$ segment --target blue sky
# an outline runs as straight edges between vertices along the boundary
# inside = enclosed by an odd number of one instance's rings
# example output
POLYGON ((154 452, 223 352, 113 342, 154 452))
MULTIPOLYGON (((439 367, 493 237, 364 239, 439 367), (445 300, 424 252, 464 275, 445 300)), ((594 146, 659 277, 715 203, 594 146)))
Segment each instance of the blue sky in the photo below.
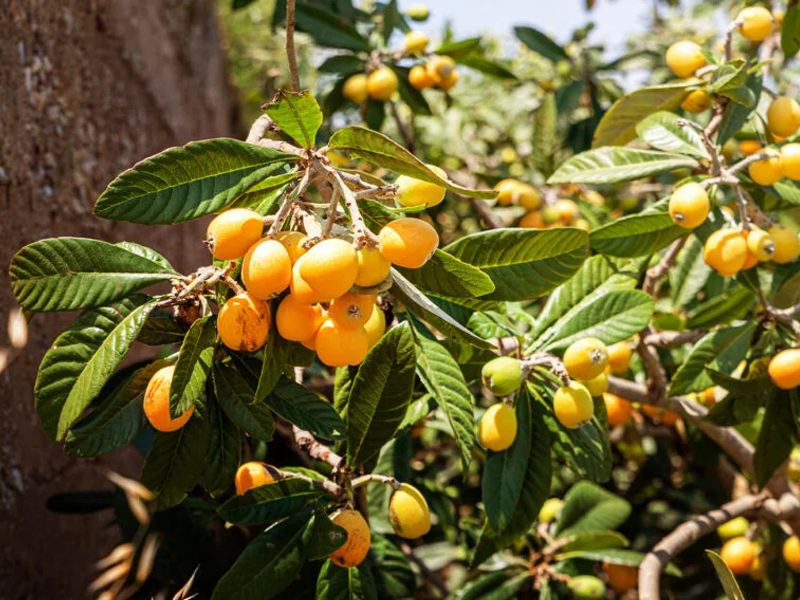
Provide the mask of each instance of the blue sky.
POLYGON ((401 10, 415 4, 424 4, 431 9, 431 17, 425 24, 414 24, 415 27, 435 36, 442 30, 443 22, 452 20, 457 37, 469 37, 488 32, 498 35, 510 34, 514 25, 531 25, 553 36, 556 41, 565 42, 573 30, 592 20, 597 24, 590 38, 594 43, 605 43, 613 56, 624 48, 624 41, 629 34, 643 29, 652 8, 652 0, 596 0, 596 7, 590 12, 585 10, 585 0, 400 0, 401 10))

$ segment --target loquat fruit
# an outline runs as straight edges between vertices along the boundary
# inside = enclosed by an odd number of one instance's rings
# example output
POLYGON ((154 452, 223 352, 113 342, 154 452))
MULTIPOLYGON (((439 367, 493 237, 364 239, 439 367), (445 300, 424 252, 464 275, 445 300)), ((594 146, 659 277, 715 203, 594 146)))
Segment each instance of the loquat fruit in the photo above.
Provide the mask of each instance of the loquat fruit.
POLYGON ((601 600, 605 598, 606 592, 606 585, 598 578, 591 575, 578 575, 570 578, 567 586, 576 600, 601 600))
POLYGON ((235 477, 235 486, 237 495, 243 495, 251 489, 274 482, 275 480, 267 469, 265 463, 252 461, 243 464, 238 468, 235 477))
POLYGON ((218 215, 209 223, 206 234, 206 243, 215 258, 223 260, 233 260, 244 256, 247 250, 261 238, 263 227, 263 217, 254 210, 243 208, 234 208, 223 212, 218 215))
POLYGON ((669 427, 673 426, 678 421, 679 417, 677 413, 663 409, 659 407, 651 405, 643 404, 641 407, 642 412, 655 421, 669 427))
POLYGON ((438 56, 428 63, 428 68, 431 75, 437 85, 440 85, 443 80, 450 78, 455 71, 456 66, 454 60, 448 56, 438 56))
POLYGON ((292 278, 290 282, 290 292, 296 302, 303 304, 310 304, 320 302, 326 302, 331 300, 331 298, 326 298, 319 294, 313 289, 308 284, 302 277, 300 273, 300 267, 302 260, 302 256, 295 264, 292 269, 292 278))
POLYGON ((690 113, 696 114, 704 112, 712 106, 713 100, 711 96, 704 90, 694 90, 688 94, 681 104, 682 109, 690 113))
POLYGON ((792 571, 796 572, 800 572, 800 539, 796 536, 790 536, 784 543, 782 551, 783 555, 785 561, 792 571))
POLYGON ((479 442, 484 448, 496 452, 504 451, 512 445, 516 438, 518 425, 515 410, 511 407, 504 403, 497 403, 486 410, 479 423, 477 437, 479 442))
POLYGON ((607 346, 608 360, 608 366, 612 374, 622 374, 627 372, 629 368, 632 355, 632 351, 627 341, 622 341, 607 346))
POLYGON ((795 261, 800 255, 800 240, 797 233, 782 225, 774 225, 767 231, 773 240, 775 247, 774 253, 772 257, 772 261, 778 264, 786 264, 795 261))
POLYGON ((767 114, 767 121, 769 130, 775 135, 784 137, 788 137, 794 135, 800 127, 800 104, 795 100, 786 96, 777 97, 770 105, 767 114))
POLYGON ((570 429, 574 429, 582 426, 590 420, 594 413, 594 406, 591 395, 587 387, 573 380, 568 386, 561 386, 553 395, 553 407, 556 418, 562 425, 570 429))
POLYGON ((735 275, 744 267, 748 253, 747 244, 744 238, 738 230, 727 228, 716 231, 710 235, 705 244, 703 254, 705 263, 724 277, 735 275))
POLYGON ((749 520, 741 516, 730 520, 724 523, 717 528, 717 534, 722 540, 726 540, 737 537, 743 536, 748 530, 750 526, 749 520))
POLYGON ((314 338, 325 319, 324 310, 318 305, 298 302, 294 295, 290 294, 284 298, 276 311, 275 322, 278 333, 286 340, 301 342, 314 338))
POLYGON ((638 569, 632 566, 626 565, 615 564, 604 561, 603 568, 611 588, 618 593, 623 593, 638 587, 638 569))
POLYGON ((782 174, 789 179, 796 181, 800 180, 800 143, 790 143, 781 147, 780 163, 782 174))
POLYGON ((386 318, 384 313, 377 304, 373 309, 371 316, 367 321, 364 326, 368 339, 368 345, 370 349, 376 345, 386 331, 386 318))
POLYGON ((348 329, 332 319, 327 319, 320 327, 314 341, 315 347, 319 360, 324 364, 331 367, 336 367, 361 364, 369 350, 369 339, 366 331, 363 326, 358 328, 348 329))
POLYGON ((545 227, 544 222, 541 213, 538 211, 535 210, 527 212, 520 220, 519 223, 519 228, 533 228, 540 229, 545 227))
POLYGON ((414 65, 409 72, 409 83, 416 89, 420 90, 430 88, 435 86, 436 82, 429 70, 425 65, 414 65))
POLYGON ((266 343, 271 325, 271 313, 269 303, 258 299, 247 292, 243 292, 227 300, 218 313, 217 322, 217 330, 223 344, 230 349, 247 352, 254 352, 262 347, 266 343))
POLYGON ((424 265, 433 254, 438 246, 439 238, 435 229, 423 220, 412 218, 400 218, 389 223, 382 228, 378 234, 380 254, 393 264, 409 268, 418 268, 424 265))
POLYGON ((418 489, 408 483, 402 483, 400 489, 393 492, 389 505, 390 520, 395 533, 399 536, 406 539, 416 539, 428 533, 431 527, 431 517, 428 505, 424 497, 418 489))
POLYGON ((335 320, 338 324, 347 329, 354 329, 363 327, 371 316, 375 306, 376 295, 370 294, 358 294, 346 293, 332 301, 328 309, 328 314, 330 318, 335 320))
POLYGON ((290 256, 284 245, 280 242, 272 239, 262 239, 250 247, 243 260, 241 271, 242 279, 248 291, 254 298, 265 300, 283 291, 290 285, 292 268, 292 264, 290 256))
POLYGON ((750 6, 741 10, 736 20, 739 22, 738 29, 742 36, 749 41, 760 42, 767 38, 771 34, 773 27, 773 22, 772 15, 769 10, 761 6, 750 6))
POLYGON ((494 191, 498 192, 497 199, 498 204, 505 206, 515 204, 520 194, 520 188, 522 183, 515 179, 503 179, 494 186, 494 191))
POLYGON ((781 162, 779 156, 773 156, 751 163, 748 167, 748 173, 753 181, 758 184, 764 186, 769 186, 779 181, 782 177, 781 162))
POLYGON ((421 32, 417 31, 411 31, 406 34, 404 42, 404 49, 407 54, 420 54, 425 52, 429 42, 428 36, 421 32))
POLYGON ((357 250, 358 271, 355 284, 362 287, 371 287, 382 283, 390 273, 391 263, 383 257, 378 248, 374 247, 365 247, 357 250))
POLYGON ((739 144, 739 148, 741 152, 744 156, 748 156, 754 154, 760 150, 762 146, 757 140, 742 140, 739 144))
MULTIPOLYGON (((440 204, 443 200, 446 193, 446 189, 440 185, 417 179, 404 175, 400 175, 396 181, 397 187, 396 201, 402 206, 409 207, 424 206, 429 208, 440 204)), ((427 166, 443 179, 447 179, 447 175, 444 170, 436 166, 428 164, 427 166)))
POLYGON ((768 370, 770 377, 779 388, 787 390, 800 386, 800 349, 795 348, 781 351, 770 360, 768 370))
POLYGON ((367 557, 371 544, 371 536, 368 524, 360 512, 350 509, 346 509, 341 511, 332 518, 333 523, 345 529, 348 538, 341 547, 329 555, 330 560, 338 566, 343 568, 356 567, 367 557))
POLYGON ((558 517, 564 504, 562 500, 557 498, 548 498, 543 504, 538 516, 538 520, 543 523, 550 523, 558 517))
POLYGON ((754 227, 747 234, 747 244, 749 252, 760 262, 766 262, 772 259, 775 252, 775 244, 771 236, 764 230, 754 227))
POLYGON ((726 541, 720 552, 720 556, 733 574, 738 575, 746 574, 750 571, 755 555, 755 550, 753 542, 742 536, 738 536, 726 541))
POLYGON ((366 74, 359 73, 349 77, 345 82, 342 89, 343 96, 348 100, 356 104, 363 104, 367 99, 369 95, 368 90, 368 80, 366 74))
POLYGON ((298 263, 300 276, 318 295, 328 299, 336 298, 348 292, 355 282, 359 269, 357 252, 351 244, 342 239, 325 239, 311 248, 298 263))
POLYGON ((579 340, 571 344, 564 353, 563 362, 571 378, 585 381, 593 379, 603 373, 608 363, 608 355, 607 348, 601 340, 592 337, 579 340))
POLYGON ((670 69, 680 78, 686 78, 707 64, 707 60, 703 54, 699 45, 691 41, 684 40, 673 43, 666 52, 666 62, 670 69))
POLYGON ((438 87, 443 91, 447 91, 456 85, 460 77, 458 71, 454 70, 449 75, 441 78, 438 83, 438 87))
POLYGON ((614 427, 624 425, 628 422, 633 412, 633 407, 631 403, 613 394, 607 393, 603 393, 603 398, 607 414, 609 426, 614 427))
POLYGON ((282 231, 277 234, 274 239, 282 244, 287 251, 292 265, 294 265, 300 257, 304 255, 307 251, 305 244, 308 240, 306 235, 298 231, 282 231))
POLYGON ((593 397, 602 396, 608 389, 609 383, 605 372, 592 379, 582 381, 593 397))
POLYGON ((397 91, 399 87, 399 82, 397 76, 391 68, 387 67, 380 67, 374 71, 368 76, 367 83, 367 92, 372 99, 380 101, 386 101, 391 99, 397 91))
POLYGON ((523 375, 520 361, 514 357, 506 356, 502 356, 493 359, 483 365, 481 373, 483 384, 494 394, 498 396, 506 396, 516 391, 522 385, 523 379, 523 375))
POLYGON ((154 429, 163 432, 171 432, 179 430, 189 421, 194 411, 194 406, 192 406, 180 416, 173 419, 170 415, 169 404, 170 390, 175 368, 173 364, 160 369, 151 377, 145 390, 143 406, 145 416, 154 429))
POLYGON ((669 200, 669 212, 673 221, 682 228, 693 229, 705 222, 710 210, 710 202, 708 194, 703 186, 696 182, 692 182, 683 185, 674 190, 669 200))

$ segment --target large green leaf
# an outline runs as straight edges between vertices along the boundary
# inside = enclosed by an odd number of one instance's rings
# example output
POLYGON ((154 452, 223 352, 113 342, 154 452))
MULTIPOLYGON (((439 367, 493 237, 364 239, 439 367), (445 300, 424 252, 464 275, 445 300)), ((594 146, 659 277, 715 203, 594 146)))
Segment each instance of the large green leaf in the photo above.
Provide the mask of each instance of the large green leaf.
POLYGON ((208 419, 210 437, 206 456, 200 479, 207 491, 215 498, 224 494, 230 489, 234 482, 237 469, 241 461, 241 433, 237 426, 226 416, 214 395, 209 393, 204 414, 208 419))
POLYGON ((541 297, 571 277, 579 268, 588 255, 587 233, 579 229, 571 228, 540 230, 510 229, 497 229, 469 235, 449 245, 445 250, 465 262, 481 269, 491 278, 495 286, 495 291, 484 296, 484 299, 518 301, 541 297))
POLYGON ((533 148, 531 157, 538 169, 546 176, 552 174, 554 167, 555 154, 560 145, 560 140, 557 134, 558 117, 555 93, 548 93, 543 97, 540 105, 534 114, 533 121, 532 144, 533 148))
POLYGON ((212 595, 212 600, 270 600, 291 585, 299 574, 305 561, 313 533, 312 511, 307 510, 272 526, 251 541, 228 572, 220 579, 212 595))
POLYGON ((214 392, 221 407, 230 420, 242 430, 254 438, 265 441, 271 441, 274 431, 274 421, 269 407, 263 402, 253 402, 253 394, 252 389, 237 368, 216 362, 213 368, 213 378, 214 392))
POLYGON ((174 359, 162 359, 154 362, 133 373, 115 388, 112 395, 86 417, 74 425, 69 431, 66 438, 65 450, 68 455, 86 457, 108 453, 132 441, 146 424, 143 408, 144 393, 151 377, 160 369, 174 363, 174 359))
POLYGON ((141 483, 158 496, 158 508, 164 509, 177 505, 186 497, 188 492, 197 484, 203 471, 211 434, 208 418, 203 410, 195 410, 188 422, 179 430, 167 433, 157 432, 143 465, 140 479, 141 483))
MULTIPOLYGON (((495 571, 486 574, 480 573, 476 578, 469 581, 450 597, 454 600, 506 600, 515 597, 524 584, 531 579, 531 574, 527 572, 519 573, 513 576, 507 571, 495 571)), ((538 595, 538 600, 549 600, 548 596, 543 592, 538 595)))
POLYGON ((708 151, 704 145, 702 135, 694 128, 688 125, 686 119, 681 119, 672 112, 660 111, 649 116, 636 125, 636 132, 639 137, 653 147, 659 150, 681 154, 688 154, 703 159, 710 158, 708 151))
POLYGON ((630 215, 613 221, 599 228, 592 230, 589 237, 592 248, 601 253, 612 256, 629 258, 648 255, 658 251, 686 233, 685 229, 675 225, 668 213, 655 212, 630 215))
POLYGON ((798 426, 794 410, 799 398, 796 390, 781 390, 778 394, 768 399, 764 416, 753 456, 753 466, 757 485, 763 487, 774 473, 789 457, 797 441, 798 435, 798 426))
POLYGON ((714 384, 704 369, 709 368, 724 374, 732 373, 747 353, 750 343, 750 339, 756 328, 756 323, 748 323, 743 325, 724 328, 711 332, 696 343, 671 380, 668 395, 673 396, 680 395, 693 390, 698 391, 709 387, 714 384))
POLYGON ((305 149, 310 149, 314 147, 317 133, 323 121, 323 115, 318 103, 311 92, 307 90, 302 93, 279 90, 271 102, 263 107, 264 111, 280 129, 305 149))
POLYGON ((395 543, 382 535, 372 532, 372 546, 364 564, 368 565, 379 596, 382 600, 401 600, 413 597, 417 588, 415 574, 407 558, 395 543))
POLYGON ((191 326, 184 339, 175 368, 170 388, 169 408, 171 417, 175 418, 186 412, 202 394, 211 369, 211 365, 215 349, 216 333, 216 318, 212 316, 206 316, 195 321, 191 326))
POLYGON ((417 373, 422 384, 446 415, 459 449, 464 473, 468 471, 474 439, 473 397, 468 388, 461 369, 450 353, 440 344, 420 334, 417 338, 420 347, 418 353, 417 373))
MULTIPOLYGON (((728 102, 724 112, 717 139, 717 143, 721 145, 739 133, 756 108, 755 103, 751 106, 746 106, 737 102, 728 102)), ((753 97, 757 98, 761 96, 763 78, 762 69, 756 69, 749 77, 747 81, 747 86, 753 94, 753 97)))
POLYGON ((492 348, 491 344, 478 337, 444 311, 414 286, 393 267, 392 276, 394 284, 391 290, 392 295, 403 304, 410 313, 427 322, 434 327, 444 335, 457 341, 481 348, 492 348))
POLYGON ((637 137, 637 125, 645 118, 659 111, 671 111, 678 108, 689 92, 690 82, 682 82, 675 84, 669 84, 640 88, 618 99, 604 115, 595 131, 592 147, 597 148, 604 146, 623 146, 637 137))
POLYGON ((726 595, 729 600, 746 600, 737 582, 736 578, 730 570, 725 561, 717 554, 714 551, 706 549, 706 553, 713 564, 726 595))
POLYGON ((621 497, 617 496, 590 482, 582 481, 575 484, 566 495, 556 529, 556 534, 561 538, 581 533, 598 532, 603 532, 616 529, 626 521, 631 511, 631 505, 621 497))
POLYGON ((321 489, 306 481, 290 477, 285 479, 250 489, 245 494, 232 497, 218 508, 218 515, 227 522, 243 526, 264 524, 277 521, 293 514, 314 500, 324 495, 321 489))
POLYGON ((333 406, 318 395, 299 384, 284 377, 280 379, 272 393, 266 397, 265 402, 273 411, 286 420, 324 440, 335 440, 346 439, 346 428, 344 423, 337 413, 333 406))
POLYGON ((286 367, 287 357, 289 350, 289 343, 278 335, 277 327, 273 327, 270 332, 267 342, 263 350, 263 358, 254 397, 255 402, 263 401, 275 388, 286 367))
POLYGON ((572 310, 584 303, 588 303, 608 292, 616 290, 629 290, 635 288, 637 284, 636 273, 622 272, 606 257, 597 255, 592 257, 585 261, 578 272, 570 279, 554 290, 550 295, 536 322, 535 326, 529 335, 531 339, 536 340, 542 337, 544 333, 572 310))
POLYGON ((725 427, 733 426, 752 421, 763 404, 776 393, 776 388, 768 376, 751 379, 739 379, 708 369, 707 373, 715 385, 725 388, 728 394, 708 411, 705 419, 714 424, 725 427))
POLYGON ((569 61, 570 59, 563 48, 553 41, 552 38, 534 28, 525 26, 517 26, 513 28, 515 34, 528 48, 555 63, 562 60, 569 61))
POLYGON ((184 338, 187 332, 185 328, 181 325, 171 316, 165 316, 162 314, 156 314, 162 311, 154 311, 147 319, 139 334, 136 341, 149 345, 158 346, 176 344, 182 344, 184 338))
POLYGON ((781 27, 781 46, 786 60, 792 58, 800 49, 800 4, 796 0, 790 2, 781 27))
POLYGON ((240 195, 290 161, 297 160, 295 156, 232 139, 221 138, 190 143, 185 146, 172 148, 138 163, 112 181, 97 201, 94 210, 95 214, 105 218, 147 224, 171 224, 198 218, 216 212, 230 204, 240 195))
POLYGON ((644 150, 621 147, 604 147, 581 153, 564 162, 548 180, 548 184, 567 183, 582 183, 601 184, 621 182, 637 179, 681 168, 695 168, 699 164, 693 159, 682 155, 652 150, 644 150))
POLYGON ((97 240, 82 238, 63 237, 44 239, 25 246, 13 256, 9 271, 12 290, 18 302, 24 309, 36 312, 67 311, 103 305, 112 302, 157 282, 167 280, 177 275, 172 268, 125 247, 97 240))
MULTIPOLYGON (((594 562, 606 562, 610 564, 621 565, 633 567, 639 567, 645 556, 643 553, 621 548, 605 548, 594 550, 578 550, 561 553, 555 556, 559 560, 582 559, 594 562)), ((681 571, 672 563, 668 563, 664 569, 664 573, 678 577, 682 575, 681 571)))
POLYGON ((323 565, 317 580, 317 587, 316 600, 377 600, 378 596, 374 581, 371 573, 363 563, 357 567, 343 568, 336 565, 329 558, 323 565))
POLYGON ((679 256, 675 267, 669 270, 670 295, 676 307, 684 308, 696 300, 698 296, 704 289, 712 272, 711 268, 705 262, 703 255, 703 242, 695 236, 691 236, 679 256))
POLYGON ((62 440, 67 431, 98 394, 129 351, 149 313, 155 305, 155 300, 143 294, 136 294, 108 306, 91 309, 81 314, 55 341, 42 360, 34 387, 36 407, 46 434, 53 440, 62 440))
POLYGON ((558 421, 552 411, 551 401, 552 389, 549 385, 542 386, 529 383, 528 388, 536 401, 536 409, 538 416, 548 428, 551 448, 560 461, 574 471, 579 477, 602 483, 611 477, 613 459, 608 439, 608 431, 600 417, 606 413, 603 398, 594 398, 594 415, 588 423, 576 429, 566 428, 558 421))
POLYGON ((347 453, 348 463, 353 466, 366 463, 378 456, 382 446, 394 436, 407 411, 414 385, 417 354, 412 330, 407 322, 390 329, 369 353, 360 366, 354 380, 347 405, 347 453))
POLYGON ((297 29, 308 34, 321 46, 359 51, 366 51, 370 49, 367 40, 359 34, 352 21, 346 19, 329 9, 324 4, 302 2, 297 4, 295 17, 297 29))
POLYGON ((436 250, 433 256, 421 268, 415 269, 395 267, 410 282, 426 293, 442 296, 457 297, 474 297, 483 296, 494 291, 495 287, 490 277, 477 268, 470 265, 441 250, 436 250))
POLYGON ((497 193, 491 190, 476 190, 462 187, 447 179, 442 178, 425 164, 407 150, 383 134, 366 128, 353 126, 340 129, 330 138, 328 146, 331 150, 340 150, 361 157, 369 162, 397 173, 439 185, 453 192, 472 197, 489 200, 495 198, 497 193))
MULTIPOLYGON (((504 514, 502 531, 494 531, 488 519, 482 531, 472 559, 473 568, 492 554, 509 546, 513 541, 526 534, 538 517, 539 512, 550 491, 551 473, 550 445, 548 432, 543 422, 535 400, 524 388, 518 395, 516 410, 518 425, 517 437, 510 451, 513 457, 507 466, 500 452, 497 459, 492 458, 491 470, 488 461, 484 475, 484 482, 488 474, 491 482, 483 487, 485 503, 489 488, 494 487, 493 492, 499 496, 501 486, 507 486, 500 509, 504 514), (520 483, 501 480, 504 474, 522 478, 520 483), (517 492, 511 489, 521 483, 517 492)), ((491 498, 488 502, 494 502, 500 498, 491 498)))
POLYGON ((573 306, 545 329, 541 330, 538 336, 531 345, 531 349, 552 351, 565 349, 574 342, 585 337, 596 337, 609 344, 627 339, 644 328, 653 316, 654 302, 652 296, 639 290, 621 289, 609 289, 602 285, 602 294, 592 293, 573 306))
POLYGON ((335 524, 325 513, 325 509, 318 503, 315 508, 314 525, 313 537, 309 548, 308 559, 313 560, 325 559, 333 552, 340 548, 347 541, 347 531, 343 528, 335 524))

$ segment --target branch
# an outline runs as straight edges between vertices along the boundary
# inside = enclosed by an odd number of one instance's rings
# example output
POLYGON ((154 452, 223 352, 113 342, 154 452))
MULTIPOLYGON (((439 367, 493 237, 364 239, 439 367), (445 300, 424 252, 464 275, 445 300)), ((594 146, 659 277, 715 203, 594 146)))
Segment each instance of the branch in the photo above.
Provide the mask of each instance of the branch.
POLYGON ((688 343, 694 343, 700 340, 708 333, 707 330, 699 329, 701 330, 692 330, 680 332, 670 331, 664 331, 650 334, 644 338, 645 344, 662 348, 672 347, 688 343))
POLYGON ((659 263, 648 270, 642 288, 647 293, 654 296, 658 282, 665 276, 676 261, 679 253, 687 241, 689 236, 686 234, 674 241, 659 263))
POLYGON ((290 472, 279 469, 271 465, 266 465, 267 470, 273 478, 277 480, 290 478, 302 480, 337 498, 343 494, 343 490, 339 485, 328 479, 317 480, 301 473, 290 472))
POLYGON ((551 354, 544 352, 537 352, 522 360, 521 363, 524 378, 526 378, 534 366, 545 366, 560 379, 563 385, 568 386, 571 381, 570 377, 563 362, 557 357, 551 354))
POLYGON ((736 517, 753 512, 761 506, 765 499, 764 494, 746 496, 730 502, 718 509, 712 510, 680 525, 671 533, 663 539, 646 555, 639 568, 639 600, 659 600, 660 596, 659 587, 661 572, 672 559, 704 536, 713 531, 720 525, 736 517))
POLYGON ((395 102, 390 100, 389 104, 391 112, 400 133, 403 138, 406 149, 410 152, 414 153, 415 144, 415 140, 406 123, 401 118, 397 109, 395 102))
POLYGON ((261 115, 253 123, 246 139, 247 143, 257 145, 279 151, 284 153, 291 154, 298 156, 304 156, 303 150, 287 142, 278 140, 266 139, 265 136, 269 130, 276 129, 272 120, 266 115, 261 115))
POLYGON ((295 10, 296 0, 287 0, 286 7, 286 38, 285 49, 289 65, 291 90, 296 92, 300 88, 298 67, 294 43, 295 17, 295 10))
POLYGON ((376 474, 368 474, 356 478, 352 480, 351 484, 354 489, 373 482, 381 483, 389 485, 396 491, 401 489, 402 485, 398 480, 392 477, 376 474))
POLYGON ((748 167, 753 163, 770 158, 781 156, 776 150, 767 150, 765 151, 756 153, 746 157, 726 169, 727 174, 734 175, 740 171, 748 167))
POLYGON ((353 224, 355 245, 359 248, 368 247, 376 247, 378 244, 378 238, 369 230, 365 224, 358 205, 357 199, 352 191, 344 182, 338 171, 330 168, 329 172, 332 176, 335 183, 344 197, 345 204, 350 212, 350 217, 353 224))
POLYGON ((335 468, 339 468, 344 462, 344 458, 337 454, 327 446, 317 441, 311 433, 293 425, 292 429, 295 442, 297 446, 313 458, 327 463, 335 468))

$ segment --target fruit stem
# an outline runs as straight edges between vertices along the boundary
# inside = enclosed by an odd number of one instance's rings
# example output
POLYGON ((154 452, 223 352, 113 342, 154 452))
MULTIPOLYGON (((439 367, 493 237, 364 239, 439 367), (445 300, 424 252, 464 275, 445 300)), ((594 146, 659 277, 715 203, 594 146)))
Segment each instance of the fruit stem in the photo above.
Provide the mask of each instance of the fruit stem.
POLYGON ((285 193, 278 211, 273 222, 268 231, 267 236, 271 238, 279 233, 292 208, 294 201, 304 193, 310 184, 310 173, 311 169, 306 168, 300 183, 294 191, 289 190, 285 193))
POLYGON ((571 381, 570 377, 561 359, 551 354, 544 352, 538 352, 520 360, 523 373, 523 378, 526 380, 530 373, 535 366, 545 366, 549 368, 551 372, 559 378, 564 386, 570 385, 571 381))
POLYGON ((400 489, 402 485, 396 478, 377 474, 368 474, 356 478, 352 480, 352 488, 355 489, 367 484, 368 483, 380 483, 389 485, 396 491, 400 489))
POLYGON ((337 170, 333 169, 327 169, 344 197, 345 205, 349 209, 354 231, 354 243, 357 248, 374 247, 378 247, 378 239, 366 226, 362 215, 359 208, 356 196, 345 183, 337 170))
POLYGON ((329 479, 318 480, 301 473, 290 472, 281 470, 271 465, 266 464, 266 469, 274 479, 278 480, 283 479, 298 479, 306 482, 316 487, 337 498, 341 496, 344 492, 343 488, 329 479))
POLYGON ((734 175, 754 163, 766 159, 781 156, 776 150, 767 150, 765 151, 756 153, 744 158, 727 169, 727 174, 734 175))

